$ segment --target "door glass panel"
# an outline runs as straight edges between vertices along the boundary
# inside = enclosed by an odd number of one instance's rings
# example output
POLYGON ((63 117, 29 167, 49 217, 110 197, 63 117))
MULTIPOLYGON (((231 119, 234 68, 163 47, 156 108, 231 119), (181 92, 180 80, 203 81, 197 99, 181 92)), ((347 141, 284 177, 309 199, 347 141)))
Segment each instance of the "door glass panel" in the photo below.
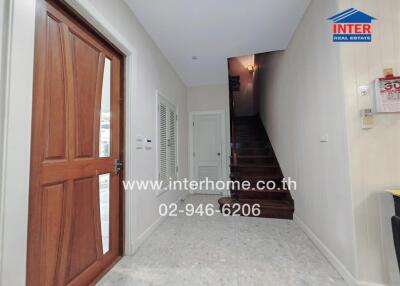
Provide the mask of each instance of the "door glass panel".
POLYGON ((99 200, 100 212, 101 230, 102 242, 103 254, 107 253, 109 249, 109 225, 110 219, 109 215, 110 207, 110 174, 103 174, 99 176, 99 200))
POLYGON ((111 111, 111 61, 107 58, 105 59, 102 91, 101 104, 100 121, 100 125, 99 148, 99 157, 110 157, 111 134, 110 129, 111 119, 110 121, 111 111))

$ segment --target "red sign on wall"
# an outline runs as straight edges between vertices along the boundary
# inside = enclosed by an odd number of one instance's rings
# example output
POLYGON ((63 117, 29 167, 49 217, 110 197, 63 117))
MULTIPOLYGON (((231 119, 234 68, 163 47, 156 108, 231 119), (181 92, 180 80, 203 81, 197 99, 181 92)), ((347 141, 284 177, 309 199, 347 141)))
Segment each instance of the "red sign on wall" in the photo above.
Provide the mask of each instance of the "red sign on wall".
POLYGON ((375 83, 375 94, 376 112, 400 112, 400 77, 389 76, 389 77, 377 79, 375 83))

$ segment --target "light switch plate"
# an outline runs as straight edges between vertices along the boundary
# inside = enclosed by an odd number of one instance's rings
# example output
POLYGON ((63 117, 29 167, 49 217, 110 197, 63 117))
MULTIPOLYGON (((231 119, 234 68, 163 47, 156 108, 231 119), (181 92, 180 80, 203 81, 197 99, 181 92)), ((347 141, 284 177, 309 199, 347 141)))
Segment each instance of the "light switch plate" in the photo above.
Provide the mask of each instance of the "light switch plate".
POLYGON ((322 134, 320 137, 320 142, 323 143, 329 142, 329 135, 327 134, 322 134))
POLYGON ((369 86, 367 85, 361 85, 363 86, 359 86, 358 91, 360 96, 368 96, 369 94, 369 86))
POLYGON ((136 149, 139 149, 140 150, 144 148, 144 137, 140 135, 139 134, 136 138, 136 149))
POLYGON ((146 137, 145 142, 145 150, 151 150, 152 148, 152 141, 151 139, 147 139, 146 137))
POLYGON ((361 115, 361 128, 364 129, 369 129, 373 128, 374 123, 374 119, 373 114, 371 109, 364 109, 360 111, 361 115))

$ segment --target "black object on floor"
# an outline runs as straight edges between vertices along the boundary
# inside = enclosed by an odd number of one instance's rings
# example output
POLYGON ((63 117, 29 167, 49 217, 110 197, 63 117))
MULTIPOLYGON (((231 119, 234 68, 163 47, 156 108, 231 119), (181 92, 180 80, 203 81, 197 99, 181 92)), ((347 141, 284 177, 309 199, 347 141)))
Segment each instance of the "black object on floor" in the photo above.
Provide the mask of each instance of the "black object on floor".
POLYGON ((399 270, 400 273, 400 197, 393 195, 394 200, 395 210, 395 215, 391 219, 393 236, 396 254, 399 270))

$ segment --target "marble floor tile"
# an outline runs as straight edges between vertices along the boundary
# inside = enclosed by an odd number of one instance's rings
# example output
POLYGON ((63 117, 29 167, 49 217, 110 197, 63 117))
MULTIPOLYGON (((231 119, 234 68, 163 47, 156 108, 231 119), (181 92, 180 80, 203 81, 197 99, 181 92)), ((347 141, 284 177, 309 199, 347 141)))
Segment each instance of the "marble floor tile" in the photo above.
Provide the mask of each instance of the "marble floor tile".
MULTIPOLYGON (((347 285, 344 281, 299 227, 293 221, 258 218, 236 217, 228 217, 218 214, 211 217, 187 216, 182 214, 177 217, 169 217, 159 226, 151 236, 140 248, 134 256, 126 256, 96 285, 105 286, 113 285, 122 286, 134 285, 145 286, 171 285, 178 286, 217 285, 242 286, 260 285, 283 286, 318 286, 347 285)), ((217 209, 217 202, 218 196, 206 195, 191 195, 186 198, 185 202, 195 205, 213 203, 217 209)))

